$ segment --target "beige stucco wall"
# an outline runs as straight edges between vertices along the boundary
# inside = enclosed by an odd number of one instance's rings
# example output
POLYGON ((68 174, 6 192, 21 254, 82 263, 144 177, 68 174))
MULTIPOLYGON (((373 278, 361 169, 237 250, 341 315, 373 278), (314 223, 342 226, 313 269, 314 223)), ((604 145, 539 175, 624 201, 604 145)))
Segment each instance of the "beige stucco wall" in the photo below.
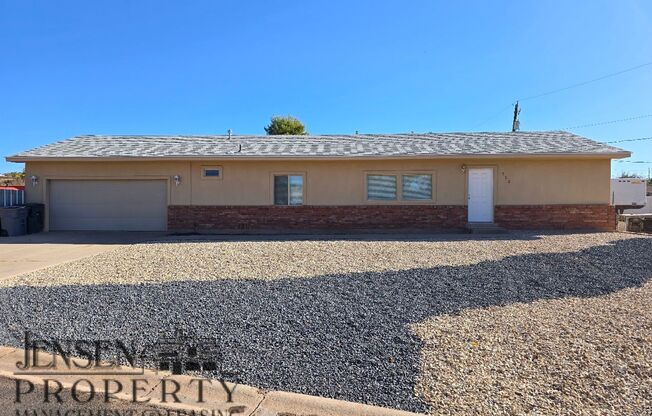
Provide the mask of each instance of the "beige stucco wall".
MULTIPOLYGON (((27 162, 26 167, 27 177, 34 175, 39 177, 38 186, 27 185, 27 199, 31 202, 44 202, 47 198, 47 181, 51 179, 99 178, 116 179, 167 179, 169 188, 168 203, 175 205, 266 205, 272 204, 272 177, 274 173, 301 173, 305 175, 305 205, 352 205, 370 203, 365 201, 365 176, 371 172, 433 172, 434 200, 427 203, 442 205, 462 205, 466 203, 466 174, 462 166, 489 166, 495 169, 495 204, 607 204, 610 200, 609 180, 610 176, 610 161, 605 159, 421 159, 417 160, 282 161, 180 161, 158 162, 154 161, 122 162, 27 162), (205 179, 201 177, 202 166, 220 166, 223 170, 221 179, 205 179), (177 186, 171 178, 175 175, 181 175, 181 183, 177 186)), ((401 205, 407 202, 397 201, 401 205)))

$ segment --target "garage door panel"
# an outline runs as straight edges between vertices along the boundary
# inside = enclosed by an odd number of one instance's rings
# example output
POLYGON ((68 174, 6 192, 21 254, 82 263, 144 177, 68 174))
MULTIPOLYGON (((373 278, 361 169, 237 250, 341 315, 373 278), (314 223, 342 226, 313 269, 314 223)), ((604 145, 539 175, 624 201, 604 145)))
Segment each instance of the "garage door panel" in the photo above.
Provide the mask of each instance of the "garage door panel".
POLYGON ((160 221, 156 220, 126 219, 117 217, 113 218, 100 217, 96 218, 62 217, 55 221, 50 228, 51 231, 75 231, 79 230, 96 231, 164 231, 165 229, 161 227, 160 221))
POLYGON ((50 230, 122 230, 145 231, 161 231, 166 229, 167 207, 167 182, 162 180, 94 181, 54 180, 50 182, 49 192, 50 196, 50 230))

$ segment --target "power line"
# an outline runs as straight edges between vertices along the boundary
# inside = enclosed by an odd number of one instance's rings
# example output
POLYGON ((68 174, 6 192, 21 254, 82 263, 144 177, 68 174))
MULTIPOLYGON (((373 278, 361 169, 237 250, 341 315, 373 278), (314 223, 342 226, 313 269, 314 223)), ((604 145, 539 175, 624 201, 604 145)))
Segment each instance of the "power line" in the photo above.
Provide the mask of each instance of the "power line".
POLYGON ((509 104, 501 109, 501 110, 494 115, 483 121, 473 126, 472 129, 474 129, 491 121, 495 119, 499 116, 503 114, 508 109, 512 108, 512 104, 509 104))
POLYGON ((652 137, 644 137, 642 138, 624 139, 620 140, 610 141, 604 142, 607 143, 617 143, 626 142, 641 141, 652 140, 652 137))
POLYGON ((612 120, 608 121, 598 122, 582 125, 572 126, 563 128, 562 130, 569 130, 590 127, 611 124, 623 122, 636 120, 645 118, 652 117, 652 114, 646 114, 644 115, 634 116, 616 120, 612 120))
MULTIPOLYGON (((522 98, 514 101, 523 101, 530 100, 550 95, 596 82, 612 77, 616 76, 652 65, 652 61, 624 69, 619 71, 604 75, 600 77, 577 83, 567 86, 542 93, 522 98)), ((510 108, 514 105, 513 103, 506 106, 493 116, 471 127, 474 129, 493 120, 504 113, 509 108, 510 108)))
POLYGON ((553 94, 589 84, 595 82, 636 70, 644 67, 652 65, 652 61, 612 73, 596 78, 586 81, 581 82, 564 87, 556 89, 546 92, 534 95, 519 99, 519 101, 523 101, 530 100, 553 94))
POLYGON ((615 161, 618 163, 626 163, 643 164, 652 164, 652 162, 648 161, 636 161, 620 160, 615 161))

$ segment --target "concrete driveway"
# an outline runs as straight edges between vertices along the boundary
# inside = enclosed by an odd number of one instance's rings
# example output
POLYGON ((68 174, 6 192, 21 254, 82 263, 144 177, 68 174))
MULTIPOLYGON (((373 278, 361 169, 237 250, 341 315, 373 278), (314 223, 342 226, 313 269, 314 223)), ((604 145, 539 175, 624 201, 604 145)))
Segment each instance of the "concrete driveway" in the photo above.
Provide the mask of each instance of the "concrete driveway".
POLYGON ((64 263, 111 250, 123 245, 136 243, 161 237, 165 233, 143 232, 50 232, 14 237, 0 237, 0 280, 13 276, 29 272, 57 264, 64 263))

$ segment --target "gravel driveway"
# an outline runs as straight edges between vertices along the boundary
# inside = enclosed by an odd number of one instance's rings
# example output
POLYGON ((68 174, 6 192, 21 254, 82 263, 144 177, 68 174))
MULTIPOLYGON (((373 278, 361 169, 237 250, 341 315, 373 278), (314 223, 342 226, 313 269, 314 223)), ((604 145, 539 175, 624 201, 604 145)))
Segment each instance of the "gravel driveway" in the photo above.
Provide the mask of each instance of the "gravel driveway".
POLYGON ((223 348, 225 366, 238 373, 241 382, 265 388, 281 389, 438 414, 643 414, 652 408, 652 237, 612 233, 586 234, 546 234, 520 233, 496 239, 368 237, 344 240, 172 241, 139 244, 18 277, 0 288, 3 313, 0 319, 0 342, 15 344, 25 328, 44 336, 67 338, 124 338, 146 346, 161 334, 179 328, 191 335, 216 338, 223 348))

